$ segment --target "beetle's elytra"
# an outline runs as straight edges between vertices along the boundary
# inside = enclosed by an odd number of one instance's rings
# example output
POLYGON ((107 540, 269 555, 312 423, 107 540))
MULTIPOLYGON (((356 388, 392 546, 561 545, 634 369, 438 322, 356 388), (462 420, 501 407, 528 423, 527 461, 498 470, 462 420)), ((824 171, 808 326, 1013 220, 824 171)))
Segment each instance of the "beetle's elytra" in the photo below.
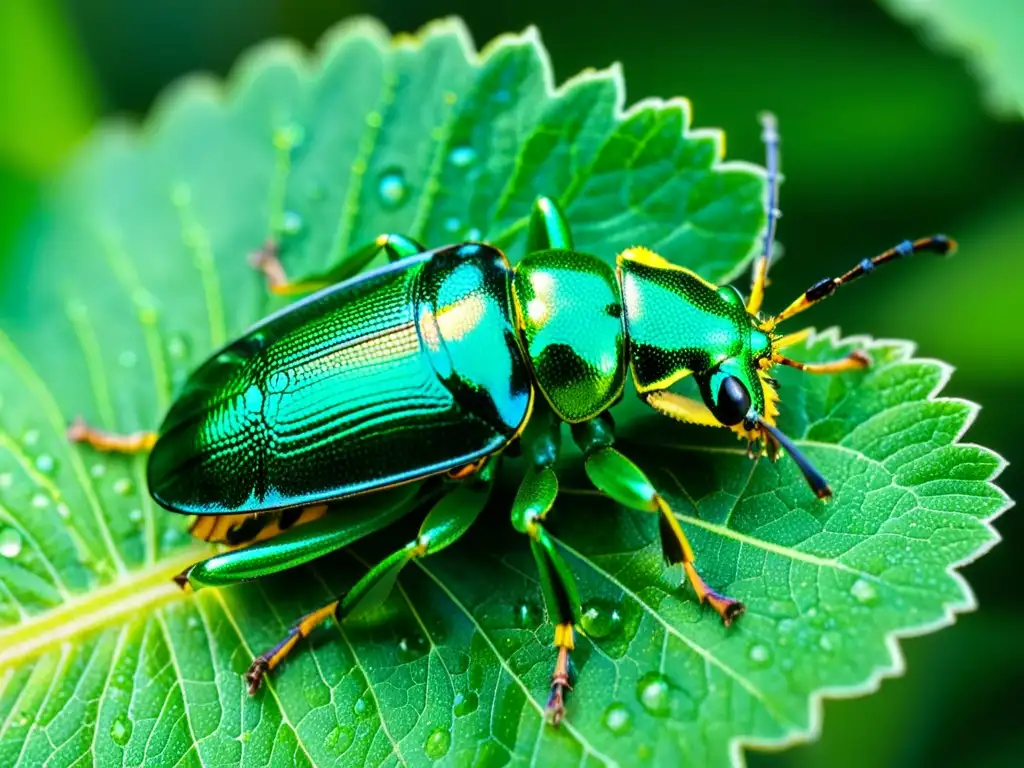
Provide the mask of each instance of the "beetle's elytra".
POLYGON ((616 450, 608 410, 622 395, 628 376, 650 407, 684 422, 731 429, 774 459, 781 446, 794 458, 817 497, 832 494, 825 479, 775 425, 778 397, 770 369, 779 363, 814 373, 838 373, 870 364, 863 352, 826 364, 803 364, 781 354, 804 334, 779 335, 776 327, 884 262, 925 250, 946 254, 956 246, 942 235, 901 244, 839 276, 818 282, 774 318, 760 316, 777 218, 778 139, 773 117, 764 117, 769 185, 766 234, 748 300, 730 286, 719 287, 639 246, 619 253, 615 267, 574 249, 568 221, 549 198, 536 200, 528 234, 528 254, 513 268, 499 250, 485 243, 464 243, 428 250, 402 235, 384 235, 325 274, 289 283, 271 243, 254 258, 275 293, 317 292, 259 323, 198 366, 156 435, 110 436, 76 421, 68 435, 101 450, 149 450, 148 490, 168 510, 196 515, 191 531, 203 540, 247 545, 197 563, 176 578, 184 588, 223 586, 297 566, 355 541, 432 501, 418 536, 371 569, 349 592, 300 620, 279 644, 255 659, 246 676, 252 693, 308 632, 330 615, 342 620, 366 599, 379 599, 408 561, 437 552, 462 537, 487 502, 497 463, 512 443, 520 447, 528 468, 510 513, 513 527, 526 536, 536 561, 557 651, 548 708, 552 723, 562 720, 580 602, 572 573, 543 526, 559 492, 555 469, 564 422, 584 455, 586 473, 597 488, 624 506, 658 515, 663 552, 669 564, 680 564, 701 603, 708 602, 727 625, 742 613, 743 604, 705 585, 680 522, 640 468, 616 450), (692 374, 699 387, 701 402, 670 391, 671 385, 692 374), (390 265, 358 275, 382 249, 390 265), (331 502, 369 492, 371 504, 355 499, 333 510, 331 502))

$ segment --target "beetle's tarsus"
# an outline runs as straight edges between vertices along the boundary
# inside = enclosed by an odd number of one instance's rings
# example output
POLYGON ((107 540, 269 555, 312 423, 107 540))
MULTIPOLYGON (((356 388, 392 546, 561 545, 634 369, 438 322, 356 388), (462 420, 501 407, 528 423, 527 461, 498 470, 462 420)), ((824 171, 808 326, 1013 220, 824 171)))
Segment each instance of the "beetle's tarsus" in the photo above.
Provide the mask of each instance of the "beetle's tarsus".
POLYGON ((260 248, 249 253, 247 260, 250 266, 264 275, 269 289, 273 289, 288 283, 287 277, 279 258, 279 248, 277 242, 272 238, 268 238, 260 248))
POLYGON ((728 627, 745 612, 745 605, 741 602, 723 595, 710 589, 701 602, 707 602, 718 613, 722 620, 724 626, 728 627))
POLYGON ((547 702, 545 715, 548 721, 555 727, 559 726, 565 715, 565 695, 573 690, 570 678, 569 658, 570 648, 565 646, 559 646, 559 651, 555 669, 552 678, 550 694, 547 702))
POLYGON ((270 668, 269 662, 262 656, 256 658, 245 673, 244 678, 248 687, 248 693, 251 697, 256 694, 270 668))

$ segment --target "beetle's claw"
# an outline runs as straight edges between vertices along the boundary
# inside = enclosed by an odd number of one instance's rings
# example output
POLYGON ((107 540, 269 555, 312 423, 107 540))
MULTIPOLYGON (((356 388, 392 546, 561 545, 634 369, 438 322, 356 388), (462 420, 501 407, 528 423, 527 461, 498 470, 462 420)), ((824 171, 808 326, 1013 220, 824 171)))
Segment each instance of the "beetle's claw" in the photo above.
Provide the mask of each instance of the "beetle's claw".
POLYGON ((725 627, 727 627, 744 613, 745 609, 745 605, 739 601, 722 595, 710 589, 704 598, 720 616, 725 627))
POLYGON ((566 676, 556 675, 552 681, 551 690, 546 707, 546 716, 549 722, 555 727, 559 726, 565 715, 565 694, 573 689, 566 676))
POLYGON ((244 678, 248 686, 248 692, 250 696, 255 695, 259 689, 267 672, 270 670, 269 664, 262 656, 255 659, 245 674, 244 678))

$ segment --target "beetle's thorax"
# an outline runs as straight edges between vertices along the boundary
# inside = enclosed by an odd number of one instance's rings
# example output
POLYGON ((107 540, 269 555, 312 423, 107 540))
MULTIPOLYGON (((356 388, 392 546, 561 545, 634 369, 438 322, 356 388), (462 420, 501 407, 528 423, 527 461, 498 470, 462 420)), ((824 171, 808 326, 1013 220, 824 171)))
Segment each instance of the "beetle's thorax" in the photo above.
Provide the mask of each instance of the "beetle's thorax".
POLYGON ((667 388, 684 377, 695 374, 702 389, 718 392, 717 380, 729 376, 737 376, 751 394, 753 408, 765 416, 770 394, 764 391, 763 361, 771 356, 771 340, 757 326, 757 318, 747 312, 741 294, 730 286, 717 287, 689 270, 675 266, 645 249, 632 248, 619 255, 618 275, 622 290, 625 324, 629 345, 629 363, 637 389, 642 393, 667 388))

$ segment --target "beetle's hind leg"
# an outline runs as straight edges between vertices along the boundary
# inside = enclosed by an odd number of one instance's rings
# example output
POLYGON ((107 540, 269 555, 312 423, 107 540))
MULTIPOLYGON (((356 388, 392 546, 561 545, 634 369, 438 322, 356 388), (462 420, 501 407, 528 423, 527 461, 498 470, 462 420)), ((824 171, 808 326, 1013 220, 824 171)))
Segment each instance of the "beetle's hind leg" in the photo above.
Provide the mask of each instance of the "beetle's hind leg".
POLYGON ((129 454, 143 453, 150 450, 156 442, 157 436, 155 432, 143 431, 125 434, 113 433, 91 427, 79 415, 67 429, 67 437, 71 442, 87 444, 96 451, 129 454))
POLYGON ((688 580, 701 603, 708 603, 719 615, 727 627, 744 612, 744 606, 740 601, 722 594, 709 587, 697 570, 695 554, 679 522, 665 499, 660 495, 640 468, 612 446, 614 439, 610 422, 600 417, 573 426, 573 437, 585 456, 585 470, 592 483, 601 491, 616 501, 633 509, 659 513, 659 529, 664 557, 669 564, 681 564, 688 580))
POLYGON ((527 236, 527 253, 552 249, 573 250, 573 241, 567 219, 553 199, 544 196, 536 198, 533 206, 529 222, 527 236))
POLYGON ((372 242, 343 258, 323 272, 295 281, 290 281, 280 260, 280 250, 276 241, 270 239, 258 250, 249 255, 249 265, 265 275, 268 290, 275 295, 290 295, 312 292, 353 277, 362 271, 382 250, 392 262, 423 252, 424 247, 411 238, 396 234, 382 234, 372 242))
POLYGON ((487 503, 493 483, 497 461, 493 456, 476 474, 460 481, 458 486, 439 500, 428 513, 415 539, 374 566, 343 596, 308 614, 290 629, 282 641, 254 660, 245 676, 251 695, 257 691, 268 672, 278 666, 299 641, 317 626, 332 616, 340 622, 359 608, 372 606, 387 597, 404 567, 413 560, 436 553, 452 544, 464 535, 487 503))

